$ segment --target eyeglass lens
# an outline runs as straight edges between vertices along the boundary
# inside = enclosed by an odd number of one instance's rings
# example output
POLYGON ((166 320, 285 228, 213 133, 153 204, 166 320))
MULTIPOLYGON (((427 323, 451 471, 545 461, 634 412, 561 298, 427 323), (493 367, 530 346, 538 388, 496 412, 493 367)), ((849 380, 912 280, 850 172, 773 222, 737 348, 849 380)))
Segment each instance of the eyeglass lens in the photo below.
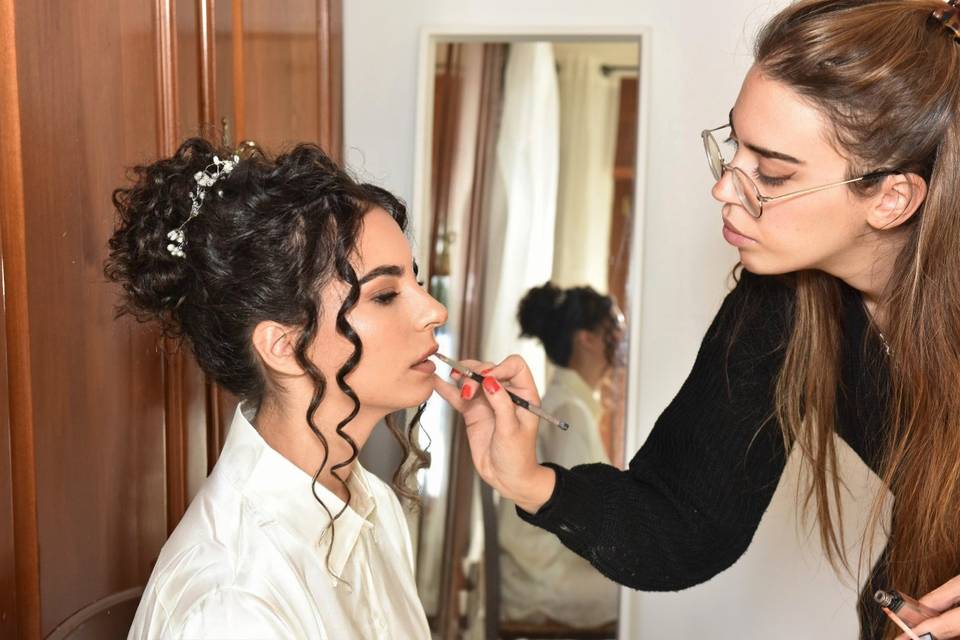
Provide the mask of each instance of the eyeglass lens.
MULTIPOLYGON (((704 132, 703 139, 705 149, 711 171, 715 179, 719 181, 727 169, 731 171, 733 183, 739 199, 744 208, 754 217, 760 217, 762 210, 762 206, 756 186, 750 178, 739 168, 726 165, 726 160, 719 144, 711 132, 704 132)), ((732 144, 727 144, 728 154, 732 159, 736 147, 732 144)))

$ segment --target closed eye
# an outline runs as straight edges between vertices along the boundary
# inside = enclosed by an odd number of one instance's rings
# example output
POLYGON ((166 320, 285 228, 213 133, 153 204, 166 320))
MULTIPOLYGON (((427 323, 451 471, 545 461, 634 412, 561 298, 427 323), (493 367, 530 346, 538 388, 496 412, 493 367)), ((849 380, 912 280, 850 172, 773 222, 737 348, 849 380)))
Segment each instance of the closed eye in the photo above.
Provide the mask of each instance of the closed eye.
POLYGON ((389 291, 373 296, 372 300, 378 304, 385 305, 390 304, 400 293, 393 291, 389 291))
POLYGON ((767 176, 763 174, 758 169, 754 171, 754 177, 762 184, 766 186, 775 187, 782 185, 793 176, 767 176))

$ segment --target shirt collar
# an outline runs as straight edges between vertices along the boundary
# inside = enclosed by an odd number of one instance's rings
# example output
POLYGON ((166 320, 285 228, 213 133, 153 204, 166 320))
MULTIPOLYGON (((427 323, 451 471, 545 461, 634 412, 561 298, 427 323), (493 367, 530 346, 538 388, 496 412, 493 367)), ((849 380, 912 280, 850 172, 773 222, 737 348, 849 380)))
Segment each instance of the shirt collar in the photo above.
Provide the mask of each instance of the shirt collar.
POLYGON ((315 546, 325 558, 332 538, 333 547, 329 556, 329 568, 338 579, 342 575, 343 569, 364 528, 373 528, 372 516, 376 505, 365 470, 356 461, 347 483, 351 495, 350 504, 345 508, 342 500, 319 483, 313 483, 316 494, 333 516, 344 510, 336 520, 331 534, 329 530, 330 516, 317 501, 311 491, 311 477, 268 445, 251 422, 255 412, 252 407, 241 403, 235 413, 217 466, 243 495, 249 498, 256 508, 266 516, 268 521, 275 521, 309 545, 315 546))
POLYGON ((599 399, 599 393, 590 388, 579 374, 575 370, 563 367, 557 367, 554 372, 551 384, 561 386, 570 391, 570 393, 581 399, 588 407, 594 417, 599 418, 602 412, 602 406, 599 399))

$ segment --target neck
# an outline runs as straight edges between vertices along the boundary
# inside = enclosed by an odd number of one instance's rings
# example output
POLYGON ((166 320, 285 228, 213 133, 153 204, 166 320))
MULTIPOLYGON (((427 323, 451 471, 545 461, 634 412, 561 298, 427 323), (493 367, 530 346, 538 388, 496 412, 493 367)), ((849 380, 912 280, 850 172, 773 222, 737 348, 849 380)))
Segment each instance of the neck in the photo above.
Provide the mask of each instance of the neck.
POLYGON ((602 358, 594 358, 572 357, 569 368, 573 370, 583 379, 590 389, 597 389, 610 368, 602 358))
MULTIPOLYGON (((343 500, 347 500, 347 492, 343 483, 349 478, 355 464, 355 460, 348 465, 338 468, 334 477, 332 470, 334 466, 351 458, 353 452, 347 441, 336 432, 336 425, 352 412, 353 402, 337 389, 335 394, 328 388, 327 395, 314 415, 314 423, 326 441, 326 448, 309 427, 306 418, 310 395, 290 393, 280 401, 264 402, 254 419, 254 425, 267 444, 311 477, 315 474, 326 456, 326 463, 318 479, 320 484, 343 500)), ((384 412, 365 411, 361 406, 360 412, 343 430, 356 444, 358 451, 362 448, 376 424, 385 416, 384 412)))
POLYGON ((908 230, 898 228, 890 231, 871 231, 868 236, 868 240, 860 245, 853 256, 848 256, 843 265, 825 270, 861 292, 864 303, 873 320, 881 330, 886 330, 886 310, 884 304, 884 296, 897 259, 908 238, 908 230))

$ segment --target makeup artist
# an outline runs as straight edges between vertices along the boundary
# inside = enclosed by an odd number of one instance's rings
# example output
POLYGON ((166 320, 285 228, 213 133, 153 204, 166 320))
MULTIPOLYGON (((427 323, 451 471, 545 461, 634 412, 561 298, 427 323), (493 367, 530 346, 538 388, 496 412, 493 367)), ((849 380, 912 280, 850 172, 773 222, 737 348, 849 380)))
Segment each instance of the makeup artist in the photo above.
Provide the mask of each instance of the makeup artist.
MULTIPOLYGON (((701 583, 732 565, 746 550, 777 485, 790 449, 798 447, 813 471, 807 495, 816 504, 821 542, 836 568, 849 564, 828 502, 839 493, 834 434, 841 436, 888 485, 895 497, 887 547, 867 581, 859 605, 862 639, 890 639, 899 633, 869 598, 876 589, 891 587, 915 596, 941 614, 915 627, 918 636, 931 631, 939 640, 960 637, 960 532, 960 183, 960 20, 955 7, 936 0, 806 0, 785 8, 759 33, 754 61, 725 124, 702 133, 726 240, 740 251, 739 277, 704 338, 691 373, 626 471, 599 463, 566 468, 536 461, 537 417, 512 405, 503 387, 539 404, 538 394, 524 361, 514 355, 499 364, 466 362, 487 377, 482 385, 458 379, 459 387, 436 377, 434 386, 465 418, 474 462, 482 478, 517 506, 521 519, 551 532, 608 577, 637 590, 678 590, 701 583)), ((878 507, 865 532, 867 544, 882 522, 878 507)))

